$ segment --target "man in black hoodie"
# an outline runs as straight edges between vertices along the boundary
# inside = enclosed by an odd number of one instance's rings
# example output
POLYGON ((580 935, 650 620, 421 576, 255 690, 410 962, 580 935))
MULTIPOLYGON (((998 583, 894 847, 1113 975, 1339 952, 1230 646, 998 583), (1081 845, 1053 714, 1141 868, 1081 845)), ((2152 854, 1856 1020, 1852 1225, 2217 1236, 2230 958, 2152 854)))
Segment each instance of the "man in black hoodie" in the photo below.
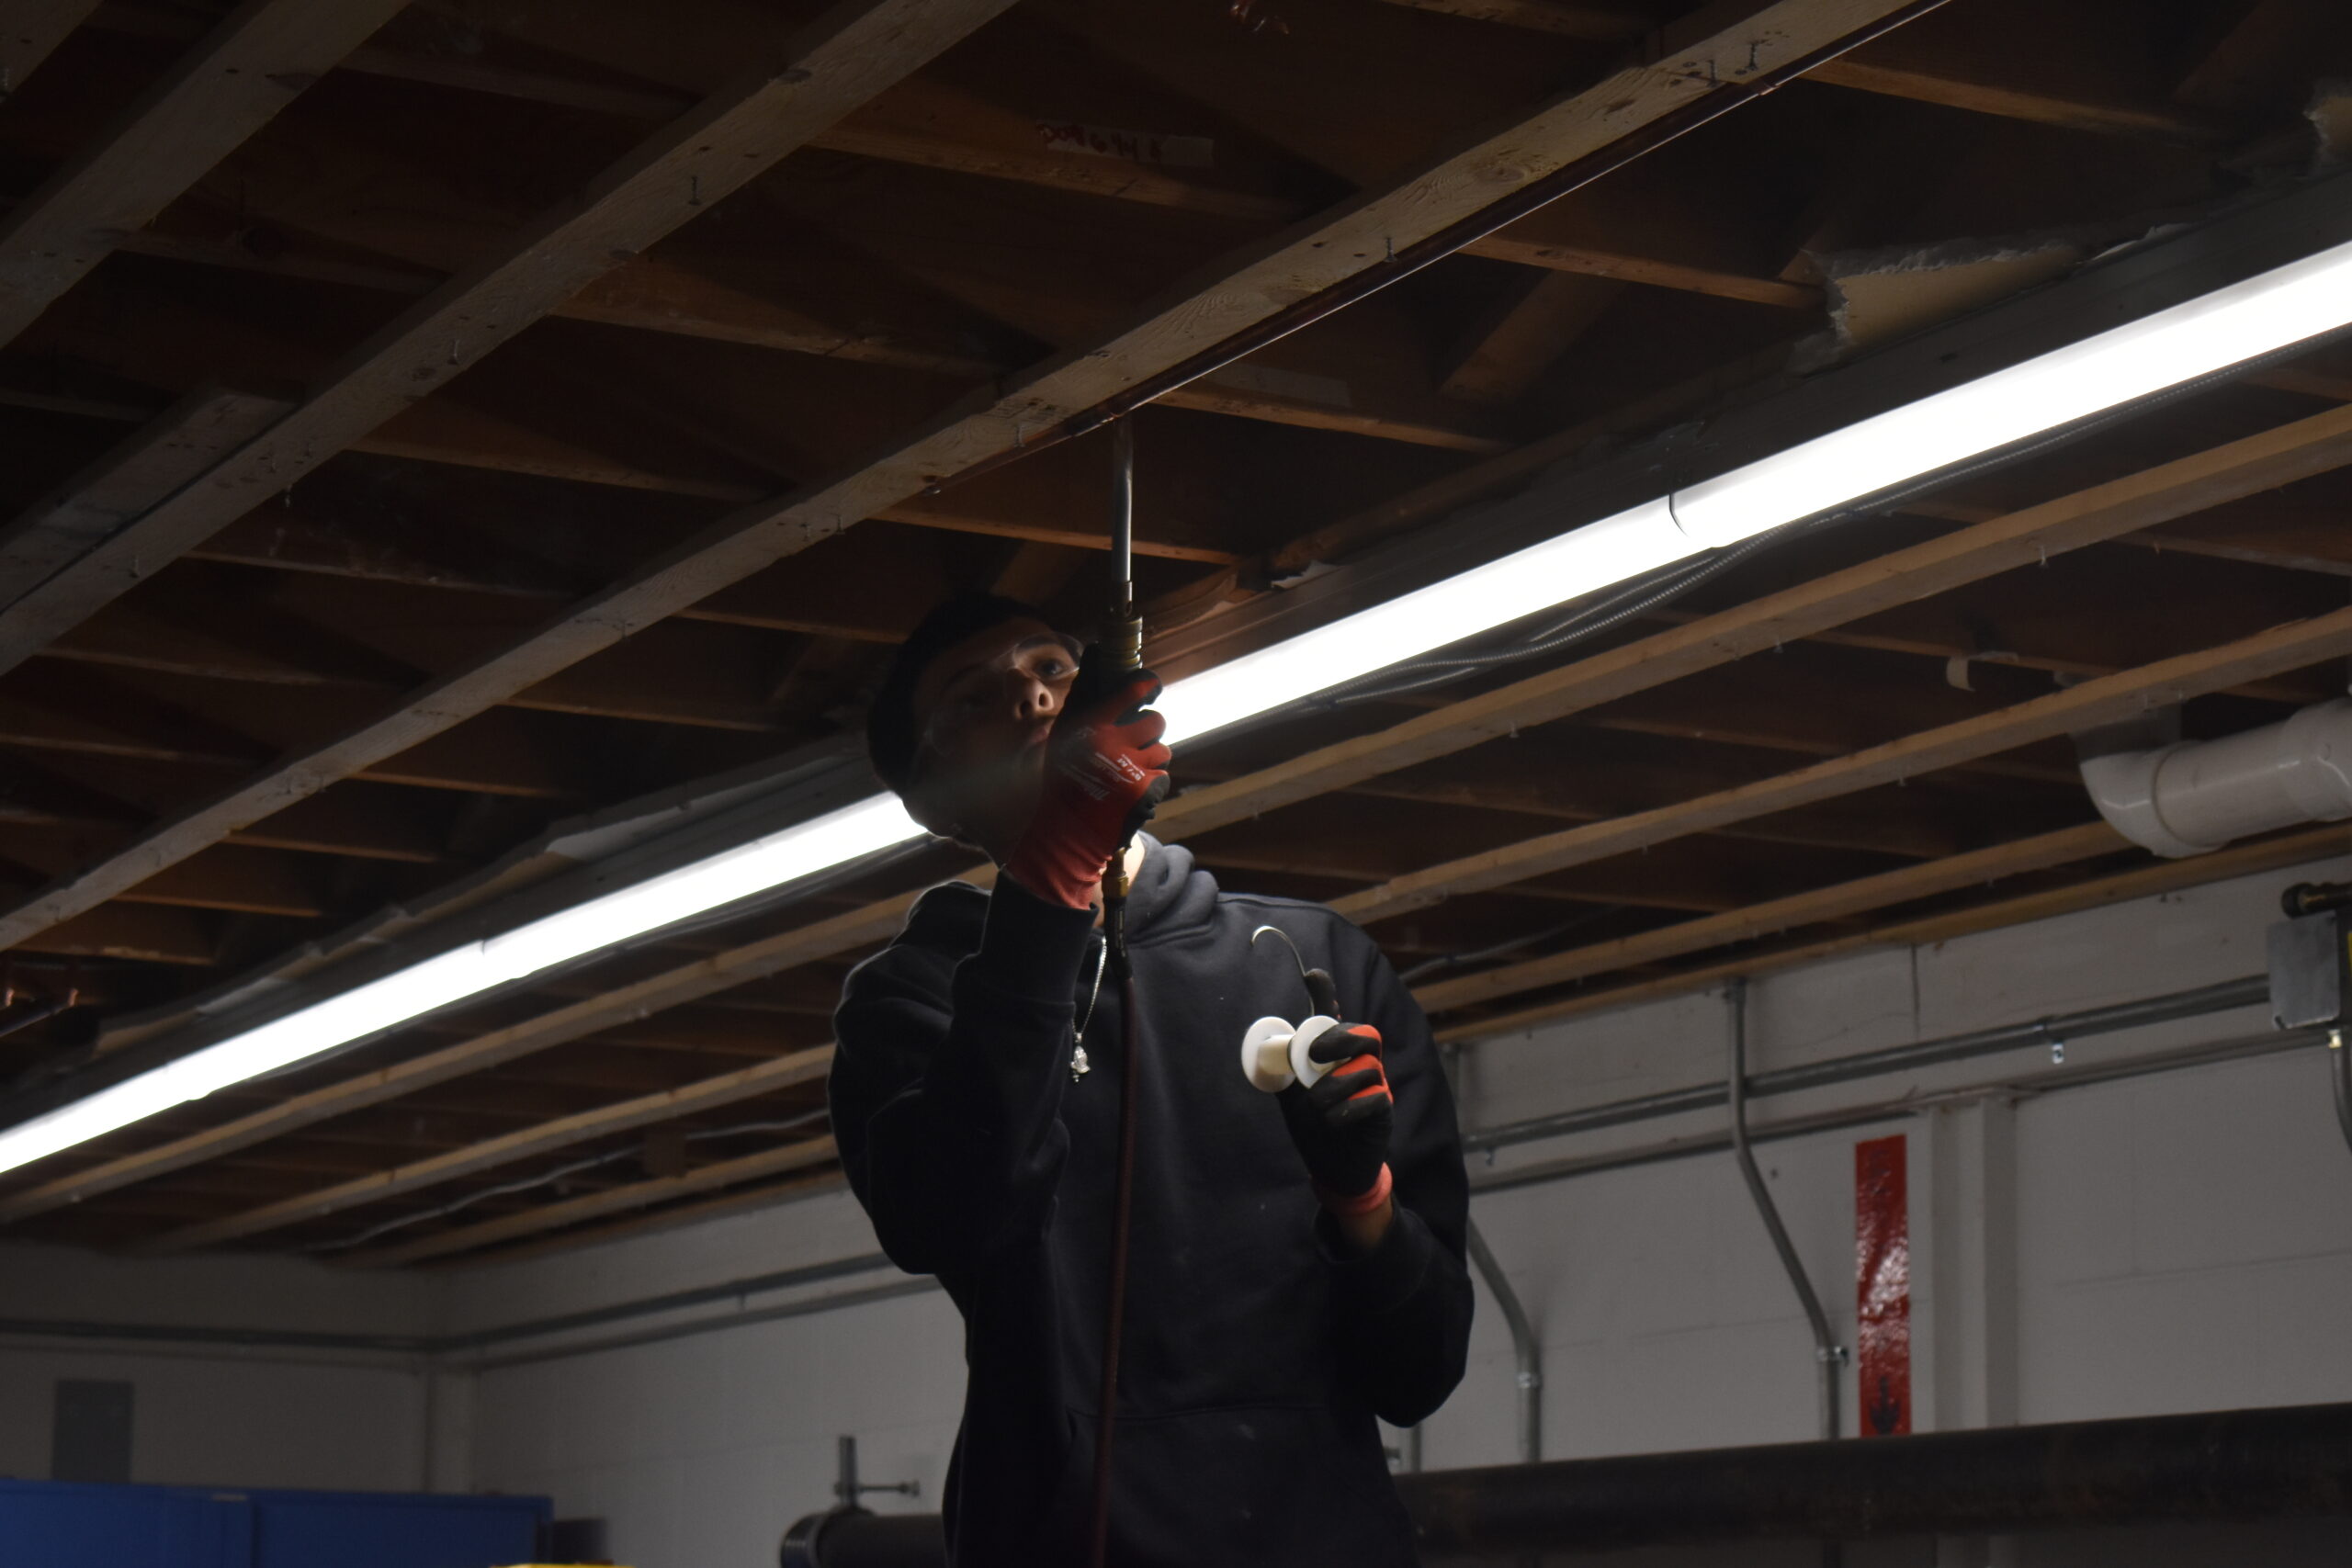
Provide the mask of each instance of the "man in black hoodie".
MULTIPOLYGON (((1450 1096, 1423 1017, 1369 937, 1320 905, 1222 892, 1182 848, 1136 839, 1126 920, 1138 999, 1138 1138, 1109 1556, 1120 1568, 1413 1563, 1412 1529, 1390 1482, 1374 1417, 1415 1425, 1444 1401, 1462 1375, 1473 1300, 1463 1259, 1467 1187, 1450 1096), (1314 1046, 1329 1076, 1270 1098, 1244 1078, 1239 1046, 1252 1021, 1312 1013, 1301 965, 1329 972, 1343 1023, 1314 1046), (1274 925, 1292 948, 1251 932, 1274 925)), ((900 649, 868 719, 875 768, 926 828, 984 849, 1001 868, 991 892, 957 882, 925 893, 892 945, 852 972, 839 1010, 830 1101, 844 1168, 888 1255, 905 1270, 938 1275, 966 1320, 967 1403, 943 1506, 956 1568, 1078 1564, 1084 1556, 1114 1181, 1122 998, 1102 983, 1099 877, 1168 764, 1148 672, 1088 695, 1076 646, 1024 604, 971 594, 940 606, 900 649)))

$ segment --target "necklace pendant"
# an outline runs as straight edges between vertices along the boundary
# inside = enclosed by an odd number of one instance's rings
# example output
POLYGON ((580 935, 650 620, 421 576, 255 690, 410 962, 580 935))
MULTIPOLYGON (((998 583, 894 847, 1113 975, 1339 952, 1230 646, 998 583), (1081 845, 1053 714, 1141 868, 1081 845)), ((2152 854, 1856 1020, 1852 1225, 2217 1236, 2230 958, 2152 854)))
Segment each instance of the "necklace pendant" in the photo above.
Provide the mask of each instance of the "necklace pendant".
POLYGON ((1091 1068, 1087 1051, 1081 1043, 1075 1047, 1070 1066, 1072 1080, 1076 1082, 1082 1078, 1091 1068))

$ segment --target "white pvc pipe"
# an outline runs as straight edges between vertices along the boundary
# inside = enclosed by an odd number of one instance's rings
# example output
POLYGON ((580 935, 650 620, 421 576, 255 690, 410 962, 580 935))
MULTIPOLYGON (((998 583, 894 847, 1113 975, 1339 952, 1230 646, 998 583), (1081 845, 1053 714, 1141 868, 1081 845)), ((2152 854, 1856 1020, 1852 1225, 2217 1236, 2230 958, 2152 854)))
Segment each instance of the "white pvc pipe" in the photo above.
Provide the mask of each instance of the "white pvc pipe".
POLYGON ((2303 709, 2282 722, 2212 741, 2183 741, 2154 749, 2087 759, 2081 764, 2085 784, 2102 816, 2124 836, 2161 856, 2177 858, 2208 852, 2245 837, 2301 823, 2352 818, 2352 699, 2337 699, 2303 709))

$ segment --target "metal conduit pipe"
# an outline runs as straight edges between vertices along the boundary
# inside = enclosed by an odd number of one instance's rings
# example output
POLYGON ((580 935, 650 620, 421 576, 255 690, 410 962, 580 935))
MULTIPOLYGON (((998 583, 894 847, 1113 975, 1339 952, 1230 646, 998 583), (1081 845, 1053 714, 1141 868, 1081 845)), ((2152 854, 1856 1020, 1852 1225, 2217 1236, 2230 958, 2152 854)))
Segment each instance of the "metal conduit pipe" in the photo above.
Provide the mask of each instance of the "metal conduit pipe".
POLYGON ((2328 1046, 2332 1066, 2335 1102, 2337 1117, 2348 1148, 2352 1148, 2352 1047, 2347 1047, 2343 1031, 2335 1029, 2329 1033, 2328 1046))
MULTIPOLYGON (((2352 1515, 2352 1404, 2339 1404, 1877 1438, 1865 1442, 1815 1442, 1569 1461, 1398 1476, 1397 1484, 1428 1561, 1732 1541, 1995 1534, 2169 1520, 2352 1515)), ((808 1568, 944 1568, 936 1516, 835 1517, 808 1568)))
MULTIPOLYGON (((2067 1041, 2267 1004, 2270 997, 2267 976, 2253 976, 2136 1001, 1958 1034, 1758 1074, 1747 1080, 1748 1097, 1760 1098, 1835 1085, 2031 1046, 2047 1046, 2067 1041)), ((1719 1084, 1633 1098, 1468 1132, 1462 1139, 1465 1151, 1476 1152, 1722 1106, 1728 1102, 1728 1089, 1719 1084)))
POLYGON ((1730 1068, 1727 1077, 1734 1157, 1809 1323, 1820 1368, 1820 1427, 1823 1439, 1836 1439, 1839 1435, 1840 1418, 1839 1369, 1848 1358, 1847 1348, 1838 1343, 1820 1302, 1799 1258, 1754 1158, 1746 1122, 1747 981, 1736 978, 1727 988, 1730 1017, 1730 1068))
POLYGON ((1519 1450, 1521 1464, 1533 1464, 1541 1460, 1542 1343, 1515 1292, 1475 1221, 1467 1223, 1465 1237, 1468 1255, 1494 1296, 1510 1334, 1515 1352, 1519 1450))

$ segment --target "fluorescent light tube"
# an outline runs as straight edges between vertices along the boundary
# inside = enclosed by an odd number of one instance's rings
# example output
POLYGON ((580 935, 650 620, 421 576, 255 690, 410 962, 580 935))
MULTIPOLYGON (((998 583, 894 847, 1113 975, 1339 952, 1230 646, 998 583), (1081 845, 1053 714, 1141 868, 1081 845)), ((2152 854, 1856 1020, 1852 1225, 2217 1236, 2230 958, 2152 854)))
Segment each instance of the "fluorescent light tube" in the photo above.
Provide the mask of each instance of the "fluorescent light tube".
MULTIPOLYGON (((1195 740, 1256 715, 1681 559, 1803 519, 2352 322, 2352 244, 2345 244, 1882 414, 1382 604, 1171 684, 1161 700, 1171 741, 1195 740)), ((17 1168, 234 1083, 279 1070, 458 1001, 922 835, 894 796, 879 795, 363 985, 0 1133, 0 1172, 17 1168)))
POLYGON ((1848 426, 1673 493, 1673 513, 1698 547, 1717 547, 1809 517, 2297 343, 2352 321, 2352 243, 2344 244, 1848 426))
POLYGON ((1173 683, 1156 705, 1167 717, 1170 742, 1191 740, 1335 685, 1634 577, 1696 553, 1662 499, 1580 527, 1173 683))
POLYGON ((458 1001, 922 835, 894 795, 877 795, 478 942, 469 943, 334 996, 0 1133, 0 1171, 17 1168, 231 1085, 274 1073, 458 1001))

